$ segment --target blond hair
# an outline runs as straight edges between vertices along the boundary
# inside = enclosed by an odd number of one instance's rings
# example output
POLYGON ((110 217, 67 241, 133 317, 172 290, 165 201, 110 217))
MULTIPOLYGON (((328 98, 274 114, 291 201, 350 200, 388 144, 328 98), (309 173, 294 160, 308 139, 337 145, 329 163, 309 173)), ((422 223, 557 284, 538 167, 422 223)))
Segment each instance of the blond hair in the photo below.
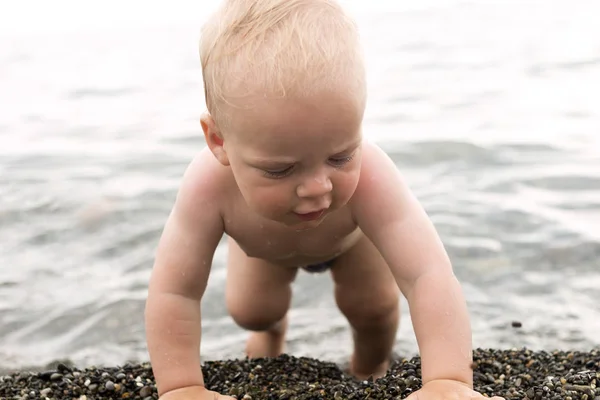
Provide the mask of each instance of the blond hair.
POLYGON ((225 123, 228 117, 223 111, 227 106, 239 106, 251 96, 268 97, 310 96, 326 90, 346 90, 358 98, 364 108, 365 86, 364 68, 358 31, 354 22, 334 0, 225 0, 222 5, 203 27, 201 34, 200 54, 205 93, 206 107, 217 123, 225 123))

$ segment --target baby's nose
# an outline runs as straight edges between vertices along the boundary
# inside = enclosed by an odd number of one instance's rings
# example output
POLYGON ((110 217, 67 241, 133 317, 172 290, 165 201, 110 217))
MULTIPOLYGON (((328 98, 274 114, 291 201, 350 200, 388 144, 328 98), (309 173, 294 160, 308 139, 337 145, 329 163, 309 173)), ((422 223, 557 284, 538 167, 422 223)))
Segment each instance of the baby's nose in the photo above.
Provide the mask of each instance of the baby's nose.
POLYGON ((330 179, 324 175, 319 176, 310 177, 304 181, 302 183, 298 188, 297 191, 298 196, 304 198, 316 198, 324 196, 329 193, 332 189, 332 184, 330 179))

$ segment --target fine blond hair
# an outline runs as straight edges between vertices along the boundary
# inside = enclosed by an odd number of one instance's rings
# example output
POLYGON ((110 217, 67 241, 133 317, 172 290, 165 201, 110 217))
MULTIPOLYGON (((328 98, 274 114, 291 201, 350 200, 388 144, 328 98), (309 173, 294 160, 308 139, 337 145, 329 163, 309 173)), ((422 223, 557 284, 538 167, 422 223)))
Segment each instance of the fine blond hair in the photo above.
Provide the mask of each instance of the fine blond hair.
POLYGON ((300 97, 314 95, 324 91, 345 90, 360 101, 359 105, 364 107, 365 87, 365 77, 361 46, 356 25, 335 0, 224 0, 221 6, 201 29, 200 52, 206 104, 209 112, 218 124, 227 122, 229 113, 223 111, 228 107, 240 107, 251 96, 300 97))

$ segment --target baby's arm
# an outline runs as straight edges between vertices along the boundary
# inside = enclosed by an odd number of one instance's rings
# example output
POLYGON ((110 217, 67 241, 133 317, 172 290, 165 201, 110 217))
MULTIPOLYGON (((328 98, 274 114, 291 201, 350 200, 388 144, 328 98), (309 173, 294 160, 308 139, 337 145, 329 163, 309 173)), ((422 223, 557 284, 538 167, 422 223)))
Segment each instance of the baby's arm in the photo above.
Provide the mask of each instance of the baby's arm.
POLYGON ((145 313, 147 344, 159 395, 180 388, 204 385, 199 352, 201 332, 200 302, 206 287, 214 252, 223 234, 223 226, 219 208, 217 183, 215 176, 206 171, 207 167, 198 165, 202 162, 198 158, 188 167, 172 211, 166 223, 158 248, 150 282, 145 313))
POLYGON ((467 309, 460 285, 454 275, 450 261, 432 223, 401 177, 395 165, 382 150, 371 144, 365 144, 360 182, 352 202, 353 212, 357 222, 365 234, 372 240, 388 263, 399 287, 407 299, 422 361, 422 374, 423 384, 433 380, 448 380, 459 381, 472 388, 472 371, 470 367, 472 358, 471 328, 467 309))

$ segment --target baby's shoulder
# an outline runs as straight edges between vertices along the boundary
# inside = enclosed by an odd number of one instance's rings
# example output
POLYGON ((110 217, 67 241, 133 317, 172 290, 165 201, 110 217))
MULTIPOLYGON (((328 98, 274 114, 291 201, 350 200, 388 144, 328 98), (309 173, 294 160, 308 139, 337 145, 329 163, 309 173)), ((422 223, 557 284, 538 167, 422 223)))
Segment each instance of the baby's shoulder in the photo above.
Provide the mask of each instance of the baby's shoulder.
POLYGON ((365 140, 362 147, 362 154, 360 175, 356 189, 350 203, 353 208, 364 209, 367 204, 371 204, 382 196, 386 197, 390 195, 392 190, 401 193, 406 193, 403 189, 405 185, 404 181, 399 170, 393 161, 383 149, 376 144, 365 140))
POLYGON ((365 138, 362 144, 362 157, 364 161, 367 161, 367 165, 371 166, 370 165, 379 161, 383 158, 387 158, 387 155, 380 146, 372 141, 365 138))
POLYGON ((376 144, 365 139, 362 146, 362 153, 361 172, 359 184, 366 184, 381 181, 379 177, 399 174, 398 168, 386 152, 376 144))
POLYGON ((206 202, 214 204, 220 204, 230 197, 230 192, 235 185, 235 181, 233 177, 230 169, 219 163, 209 149, 205 148, 190 162, 184 174, 178 193, 178 197, 192 200, 195 203, 202 202, 206 202))

